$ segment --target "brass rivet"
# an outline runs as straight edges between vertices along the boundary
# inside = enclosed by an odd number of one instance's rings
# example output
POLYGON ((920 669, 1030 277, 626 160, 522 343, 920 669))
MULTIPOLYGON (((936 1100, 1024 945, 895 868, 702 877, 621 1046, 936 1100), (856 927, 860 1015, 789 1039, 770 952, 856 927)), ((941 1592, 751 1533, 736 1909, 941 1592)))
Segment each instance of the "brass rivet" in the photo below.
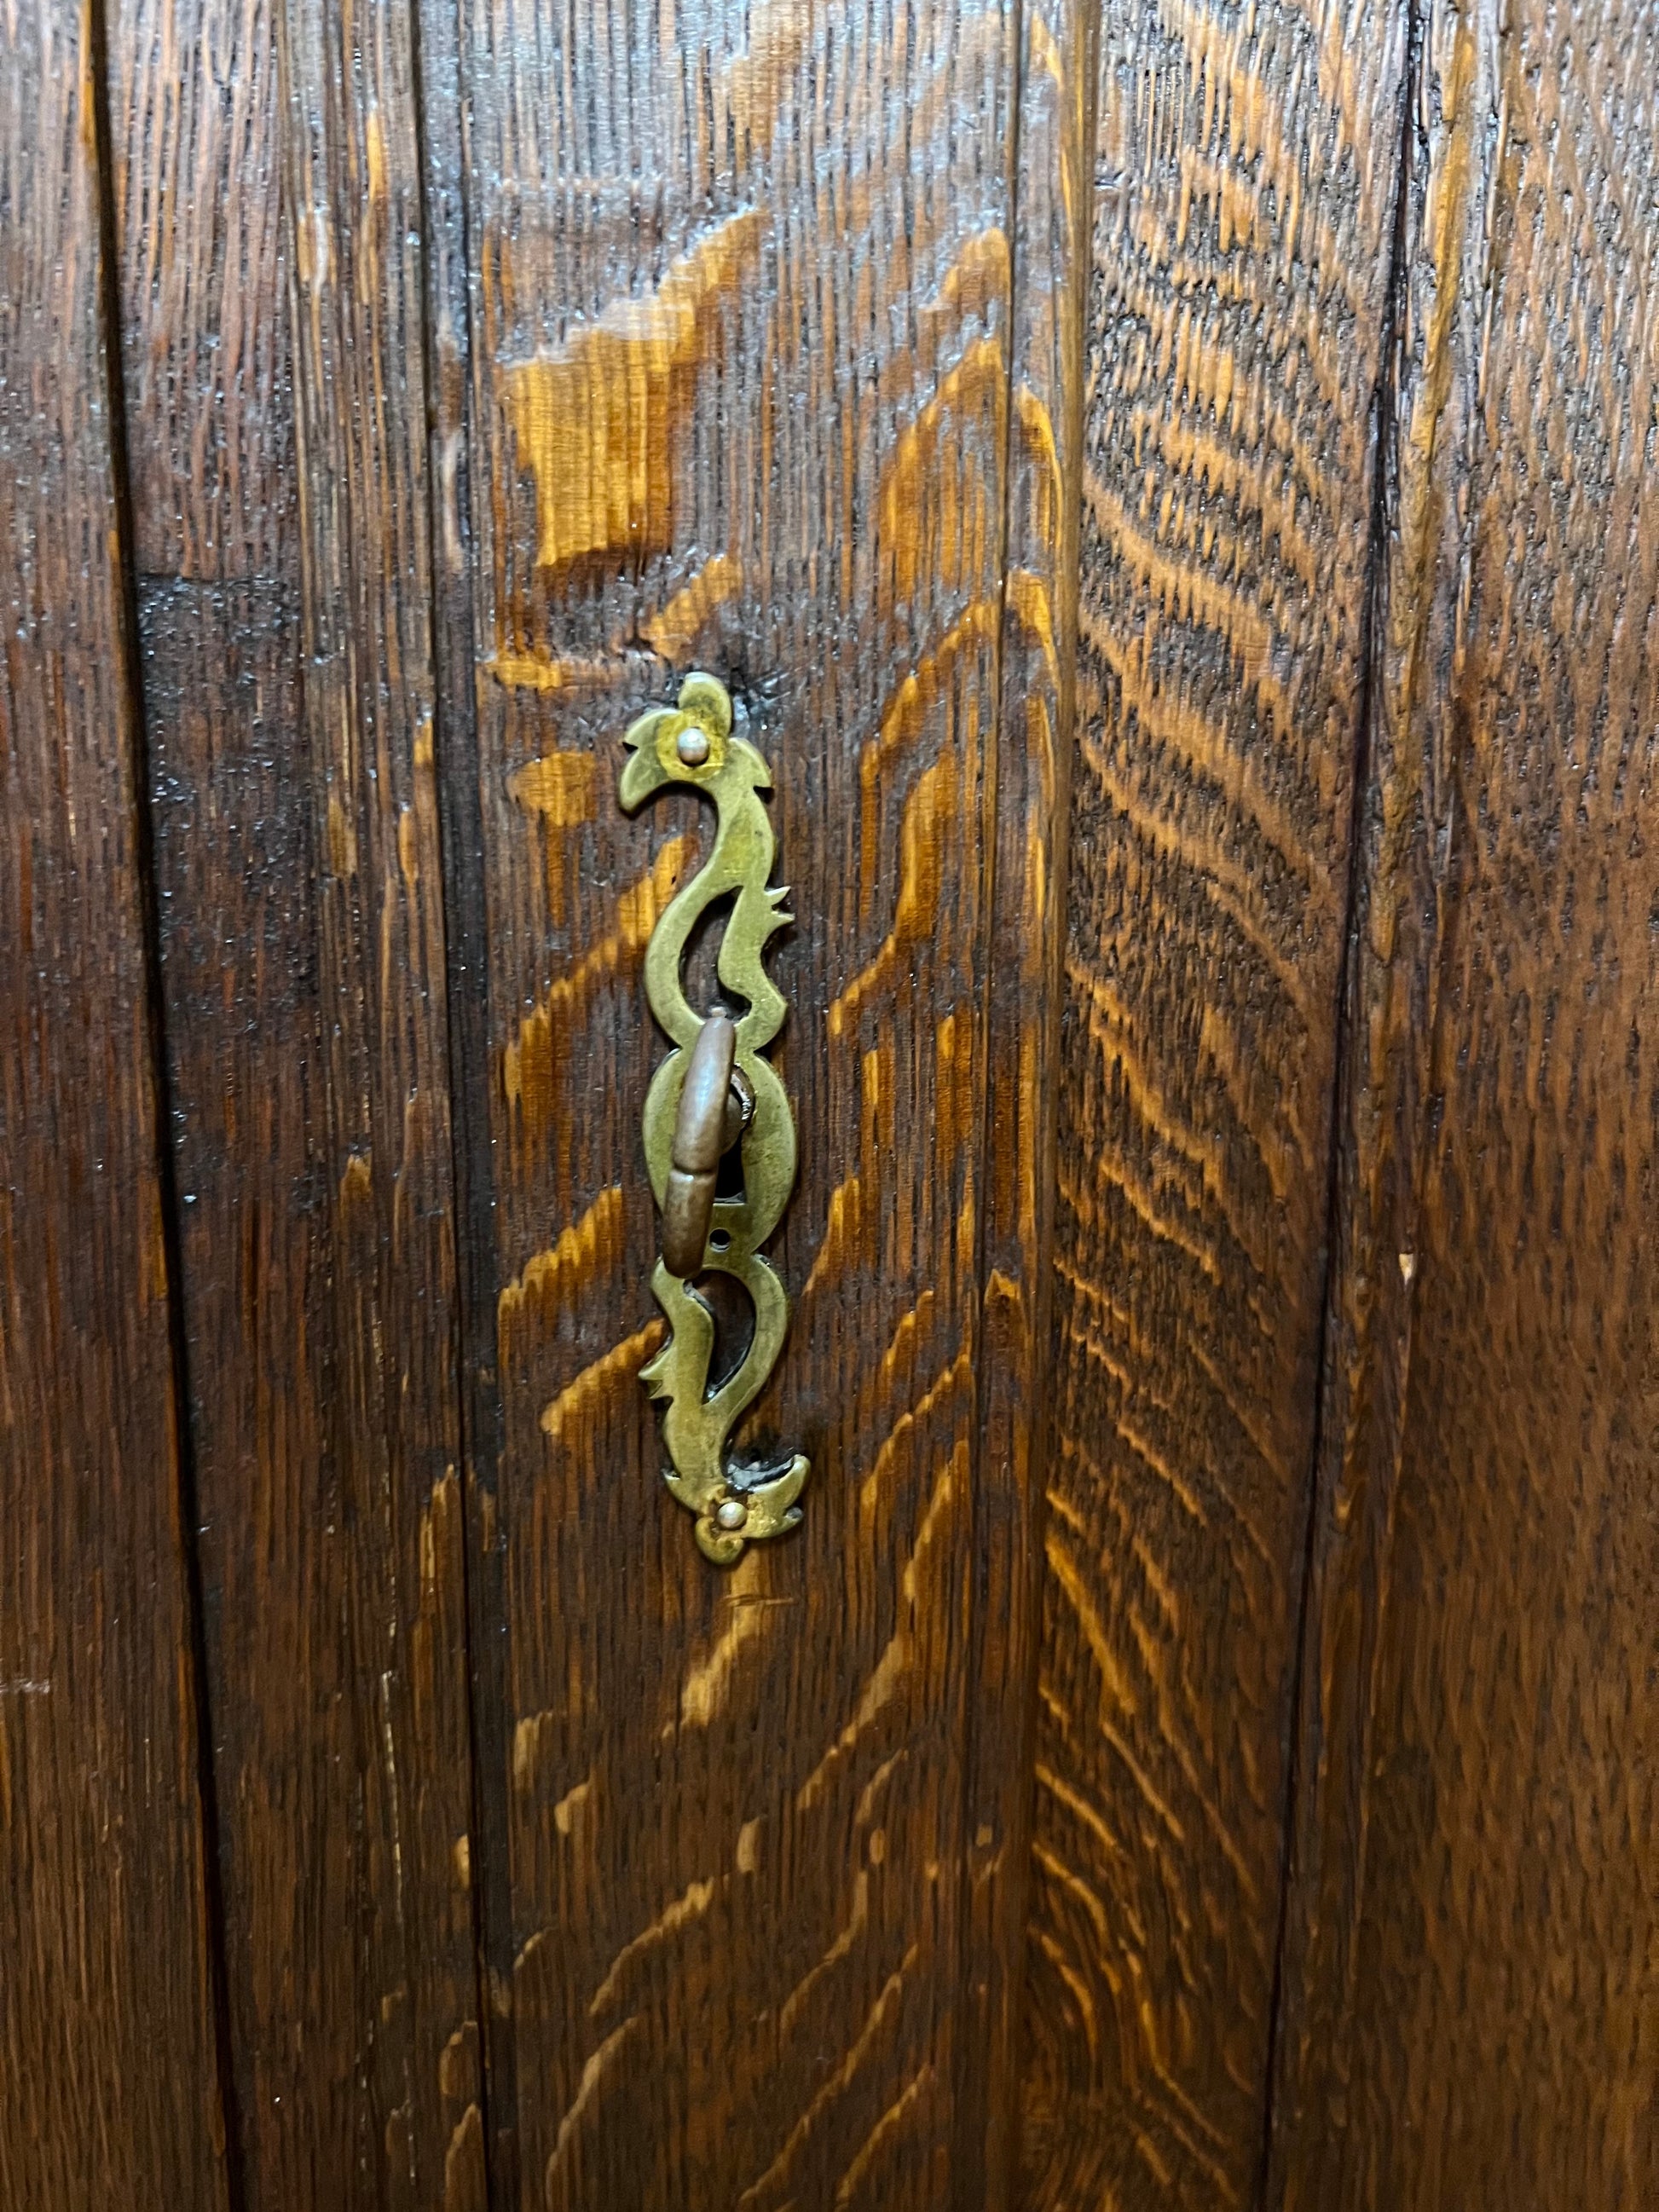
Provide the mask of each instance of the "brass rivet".
POLYGON ((677 752, 681 763, 690 766, 700 766, 708 761, 710 750, 708 735, 698 724, 691 722, 683 729, 677 740, 677 752))
POLYGON ((716 1510, 715 1518, 720 1527, 729 1531, 735 1531, 743 1526, 747 1517, 747 1506, 741 1499, 729 1498, 721 1501, 716 1510))

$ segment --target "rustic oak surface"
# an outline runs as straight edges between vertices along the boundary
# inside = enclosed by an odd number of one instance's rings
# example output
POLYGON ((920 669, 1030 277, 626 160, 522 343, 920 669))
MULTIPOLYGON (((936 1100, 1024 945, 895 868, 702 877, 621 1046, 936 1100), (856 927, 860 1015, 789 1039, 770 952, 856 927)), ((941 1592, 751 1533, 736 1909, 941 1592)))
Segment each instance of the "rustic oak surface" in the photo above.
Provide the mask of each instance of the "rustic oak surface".
POLYGON ((94 58, 69 9, 15 10, 0 47, 0 587, 5 642, 0 662, 0 2202, 32 2209, 128 2204, 217 2212, 227 2204, 209 1955, 190 1617, 182 1530, 137 804, 136 737, 121 574, 100 237, 94 58))
POLYGON ((362 2185, 392 2204, 477 2212, 487 2188, 472 1893, 471 1782, 455 1216, 436 720, 417 100, 411 11, 286 0, 279 15, 301 504, 305 730, 319 886, 319 947, 327 1038, 329 1182, 337 1209, 336 1451, 357 1545, 351 1623, 365 1679, 374 1686, 373 1757, 364 1757, 364 1946, 376 2013, 364 2058, 380 2173, 362 2185))
MULTIPOLYGON (((341 663, 377 647, 333 597, 356 542, 418 631, 425 578, 360 493, 348 524, 333 499, 352 393, 336 375, 330 145, 309 166, 331 93, 330 51, 298 12, 285 55, 270 9, 232 0, 130 0, 112 22, 110 106, 116 144, 125 380, 190 1389, 222 1869, 240 2195, 247 2206, 461 2205, 456 2165, 480 2164, 469 1914, 456 1850, 468 1821, 461 1534, 446 1223, 426 1188, 447 1172, 446 1111, 420 1088, 386 1140, 384 1084, 402 1073, 389 1034, 435 1028, 442 1098, 442 1012, 422 1014, 420 974, 392 932, 378 949, 392 968, 385 1019, 368 1012, 355 938, 376 902, 362 890, 351 729, 342 763, 318 735, 343 728, 341 663), (296 350, 291 300, 296 221, 309 273, 296 350), (296 447, 295 382, 313 398, 312 447, 296 447)), ((372 732, 414 759, 422 710, 400 701, 372 732)), ((370 480, 398 462, 386 422, 361 419, 370 480)), ((422 861, 420 823, 404 830, 400 876, 422 861)), ((374 230, 343 194, 360 251, 373 254, 374 230)), ((430 903, 438 876, 429 796, 424 815, 430 903)), ((398 363, 396 414, 420 405, 398 363)))
POLYGON ((299 752, 297 581, 288 320, 283 285, 274 33, 266 11, 133 0, 112 22, 109 88, 121 282, 121 341, 174 1167, 189 1416, 204 1601, 207 1715, 213 1739, 232 2069, 231 2160, 251 2205, 315 2196, 319 2162, 351 2171, 355 1960, 324 1900, 350 1889, 356 1762, 341 1628, 345 1547, 331 1538, 323 1402, 327 1392, 327 1216, 317 1200, 325 1167, 310 1122, 319 1109, 318 969, 307 791, 299 752), (232 90, 221 105, 208 58, 232 90))
POLYGON ((1071 0, 1046 0, 1022 8, 1014 261, 1013 417, 1018 425, 1009 477, 994 854, 994 975, 988 1014, 986 1219, 981 1261, 983 1316, 977 1381, 985 1465, 1007 1472, 982 1489, 976 1535, 979 1584, 970 1679, 975 1700, 972 1827, 991 1829, 998 1847, 981 1856, 971 1899, 976 1951, 989 1970, 971 1983, 960 2115, 967 2203, 1002 2205, 1015 2187, 1018 2071, 1024 2027, 1024 1955, 1030 1872, 1031 1768, 1043 1482, 1051 1437, 1049 1389, 1056 1079, 1077 644, 1077 562, 1084 390, 1083 340, 1092 202, 1090 186, 1098 9, 1071 0))
POLYGON ((1659 1173, 1654 799, 1659 20, 1650 0, 1367 0, 1358 12, 1127 0, 122 0, 23 12, 0 41, 0 817, 6 823, 0 1217, 0 2200, 228 2212, 753 2212, 1260 2206, 1262 2212, 1626 2212, 1659 2172, 1653 1442, 1659 1393, 1647 1235, 1659 1173), (773 945, 804 1171, 775 1250, 798 1314, 746 1443, 811 1453, 805 1528, 723 1577, 695 1551, 636 1371, 659 1337, 638 1113, 659 1054, 640 977, 650 927, 708 845, 686 793, 627 820, 614 799, 625 725, 699 665, 721 674, 763 752, 795 925, 773 945))
POLYGON ((1048 1491, 1023 2200, 1035 2208, 1249 2203, 1260 2166, 1285 1809, 1287 1743, 1310 1474, 1352 783, 1363 683, 1376 388, 1389 265, 1404 31, 1400 11, 1141 6, 1108 6, 1101 40, 1082 541, 1082 617, 1060 1136, 1054 1450, 1048 1491))
MULTIPOLYGON (((495 2188, 503 2203, 710 2208, 982 2202, 985 2077, 964 2073, 1011 1917, 993 1887, 1016 1792, 973 1766, 974 1669, 1017 1702, 1023 1662, 975 1590, 980 1530, 1018 1523, 1024 1457, 978 1441, 982 1237, 1030 1237, 1016 1196, 1041 1115, 1012 1139, 994 1206, 984 1154, 988 1003, 1030 960, 1018 890, 992 919, 1001 635, 1041 640, 1055 554, 1026 543, 1030 591, 1005 617, 1001 581, 1006 470, 1061 439, 1052 372, 1012 416, 1012 18, 998 7, 738 7, 707 0, 657 24, 634 9, 464 7, 446 94, 444 24, 425 20, 428 110, 462 112, 466 142, 428 157, 443 228, 438 315, 440 547, 470 549, 481 872, 452 847, 451 902, 485 1045, 468 1067, 466 1159, 492 1171, 488 1304, 505 1426, 475 1423, 483 1881, 495 2188), (651 923, 696 863, 706 829, 689 796, 627 821, 614 800, 623 727, 697 664, 724 676, 775 774, 772 811, 797 923, 771 957, 794 1012, 777 1052, 800 1120, 804 1176, 775 1249, 798 1316, 757 1429, 813 1455, 804 1530, 720 1576, 660 1487, 657 1424, 635 1376, 661 1330, 647 1286, 656 1237, 636 1120, 657 1058, 639 971, 651 923), (459 235, 468 261, 462 330, 449 258, 459 235)), ((1049 851, 1059 776, 1021 769, 1010 847, 1049 851)))
POLYGON ((1395 474, 1341 1156, 1341 1221, 1301 1731, 1302 1765, 1269 2203, 1300 2208, 1631 2208, 1651 2203, 1659 2154, 1655 1656, 1659 1589, 1653 1469, 1659 1389, 1652 1244, 1659 1121, 1654 816, 1659 550, 1652 509, 1659 378, 1659 18, 1647 4, 1556 8, 1431 6, 1413 106, 1401 346, 1391 406, 1395 474))

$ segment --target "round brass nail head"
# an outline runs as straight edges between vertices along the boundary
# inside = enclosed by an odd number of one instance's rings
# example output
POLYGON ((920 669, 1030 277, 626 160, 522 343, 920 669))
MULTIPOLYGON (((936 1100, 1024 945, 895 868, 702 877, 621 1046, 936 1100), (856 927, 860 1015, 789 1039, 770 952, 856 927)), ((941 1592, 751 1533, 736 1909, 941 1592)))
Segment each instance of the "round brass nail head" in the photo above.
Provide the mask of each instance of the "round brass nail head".
POLYGON ((739 1498, 729 1498, 720 1502, 716 1510, 715 1517, 718 1523, 724 1529, 735 1531, 743 1526, 747 1518, 747 1507, 739 1498))
POLYGON ((710 750, 708 736, 696 723, 691 723, 679 733, 676 746, 677 754, 682 763, 690 766, 701 766, 708 761, 710 750))

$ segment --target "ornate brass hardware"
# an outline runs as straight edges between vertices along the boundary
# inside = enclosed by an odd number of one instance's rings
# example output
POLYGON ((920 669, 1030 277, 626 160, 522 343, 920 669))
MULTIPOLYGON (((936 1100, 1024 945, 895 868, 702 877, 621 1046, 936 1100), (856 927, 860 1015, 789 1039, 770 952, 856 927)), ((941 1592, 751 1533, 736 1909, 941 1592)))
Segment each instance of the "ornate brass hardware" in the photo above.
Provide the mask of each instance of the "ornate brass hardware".
POLYGON ((799 1522, 799 1497, 811 1463, 799 1453, 781 1466, 735 1468, 726 1463, 730 1431, 770 1376, 787 1328, 788 1297, 759 1249, 775 1231, 794 1181, 797 1146, 792 1111, 780 1078, 762 1053, 781 1029, 787 1005, 762 964, 767 941, 787 921, 786 888, 769 886, 775 846, 761 793, 770 789, 769 769, 757 749, 733 732, 731 698, 715 678, 692 673, 681 686, 677 708, 646 713, 626 732, 629 756, 619 781, 620 805, 630 814, 670 784, 687 785, 712 799, 716 809, 716 836, 707 862, 659 918, 646 956, 645 982, 652 1012, 675 1047, 653 1078, 642 1117, 647 1173, 664 1218, 663 1250, 652 1285, 673 1334, 641 1378, 666 1407, 662 1428, 672 1464, 664 1476, 672 1494, 695 1515, 697 1545, 717 1565, 734 1564, 747 1542, 776 1535, 799 1522), (755 1308, 754 1335, 737 1370, 709 1391, 715 1316, 687 1279, 707 1270, 726 1273, 741 1283, 755 1308), (735 894, 715 964, 722 991, 746 1011, 700 1018, 684 996, 681 967, 693 927, 710 904, 735 894), (733 1142, 740 1143, 741 1193, 719 1193, 718 1160, 733 1142))
POLYGON ((726 1013, 715 1010, 706 1018, 694 1045, 683 1082, 674 1127, 670 1169, 663 1205, 662 1251, 665 1263, 674 1276, 689 1279, 702 1267, 711 1229, 720 1158, 740 1138, 748 1117, 735 1075, 736 1026, 726 1013))

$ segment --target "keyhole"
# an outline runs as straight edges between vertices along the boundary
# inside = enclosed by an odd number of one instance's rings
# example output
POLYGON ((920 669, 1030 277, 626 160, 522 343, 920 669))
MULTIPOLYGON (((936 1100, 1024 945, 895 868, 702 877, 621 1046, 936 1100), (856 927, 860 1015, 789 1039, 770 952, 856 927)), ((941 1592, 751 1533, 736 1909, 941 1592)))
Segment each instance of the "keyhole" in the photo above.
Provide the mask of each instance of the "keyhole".
MULTIPOLYGON (((696 1288, 714 1314, 714 1328, 708 1375, 708 1395, 713 1395, 735 1374, 745 1358, 754 1338, 754 1307, 739 1280, 720 1270, 710 1269, 698 1279, 696 1288)), ((718 1249, 718 1237, 725 1232, 717 1232, 710 1240, 711 1248, 718 1249)))

